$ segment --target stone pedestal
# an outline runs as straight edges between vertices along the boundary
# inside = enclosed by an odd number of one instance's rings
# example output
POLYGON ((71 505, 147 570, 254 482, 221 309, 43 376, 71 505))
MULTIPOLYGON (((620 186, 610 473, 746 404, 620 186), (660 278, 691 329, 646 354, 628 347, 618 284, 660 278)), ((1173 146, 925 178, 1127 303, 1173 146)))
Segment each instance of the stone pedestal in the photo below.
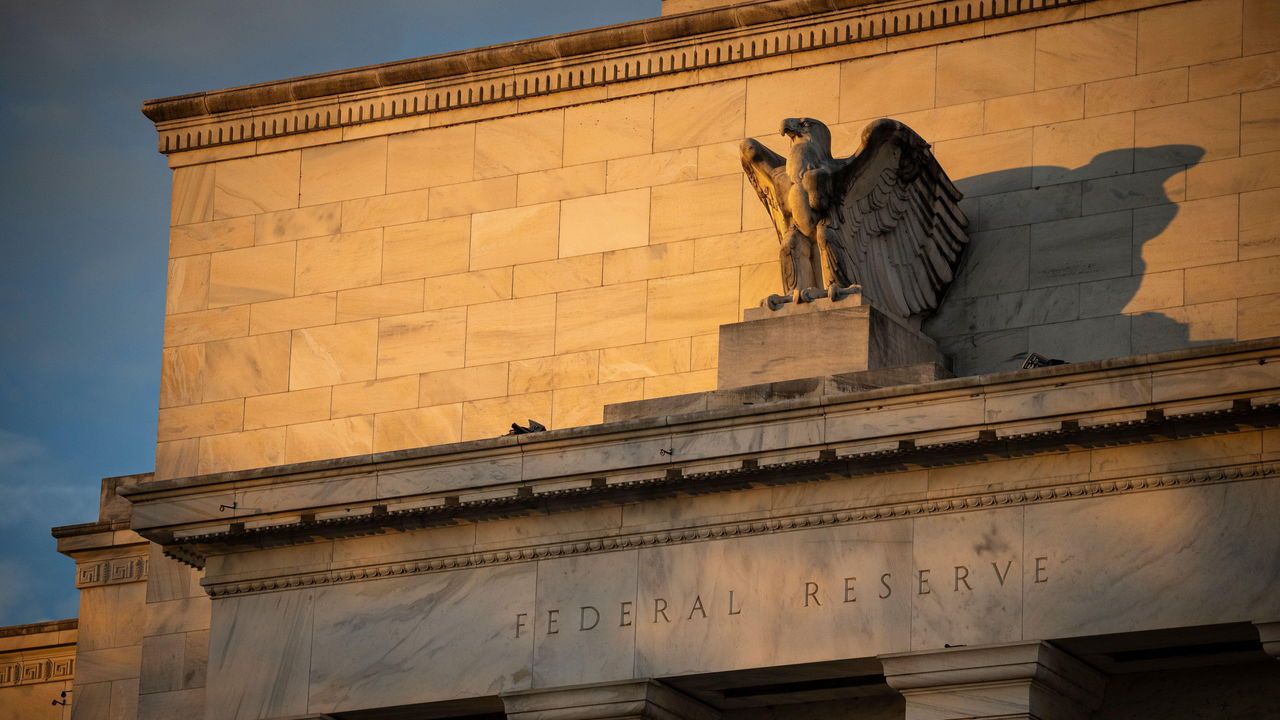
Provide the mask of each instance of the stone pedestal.
POLYGON ((716 720, 720 717, 717 711, 663 684, 652 681, 632 681, 627 682, 503 695, 506 716, 512 720, 716 720))
POLYGON ((717 388, 729 388, 927 363, 946 364, 933 340, 900 319, 880 311, 858 293, 835 301, 825 298, 806 303, 790 303, 776 310, 755 307, 745 312, 746 321, 720 326, 717 388))
POLYGON ((1045 641, 881 656, 886 682, 903 694, 906 701, 905 720, 974 720, 983 719, 1086 720, 1101 704, 1106 677, 1045 641))

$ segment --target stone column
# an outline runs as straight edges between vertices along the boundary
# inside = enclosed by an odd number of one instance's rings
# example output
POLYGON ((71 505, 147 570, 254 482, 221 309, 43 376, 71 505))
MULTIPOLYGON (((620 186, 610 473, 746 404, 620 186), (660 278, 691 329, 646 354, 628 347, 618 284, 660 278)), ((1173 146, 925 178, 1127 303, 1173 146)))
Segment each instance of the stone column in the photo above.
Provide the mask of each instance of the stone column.
POLYGON ((659 682, 648 680, 641 680, 561 689, 527 691, 503 696, 507 717, 513 720, 718 720, 719 712, 659 682))
POLYGON ((1105 676, 1047 642, 1032 642, 898 654, 881 657, 887 683, 904 695, 906 705, 905 720, 964 720, 985 718, 1047 720, 1084 720, 1101 705, 1105 676))

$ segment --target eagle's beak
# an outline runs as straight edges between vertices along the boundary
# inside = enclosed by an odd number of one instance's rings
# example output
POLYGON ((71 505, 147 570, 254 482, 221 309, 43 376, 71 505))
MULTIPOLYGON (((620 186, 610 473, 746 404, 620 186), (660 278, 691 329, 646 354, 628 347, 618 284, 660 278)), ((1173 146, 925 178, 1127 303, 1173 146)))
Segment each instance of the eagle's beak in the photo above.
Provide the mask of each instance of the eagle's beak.
POLYGON ((799 137, 800 134, 797 120, 794 118, 788 118, 783 121, 781 128, 781 135, 789 137, 799 137))

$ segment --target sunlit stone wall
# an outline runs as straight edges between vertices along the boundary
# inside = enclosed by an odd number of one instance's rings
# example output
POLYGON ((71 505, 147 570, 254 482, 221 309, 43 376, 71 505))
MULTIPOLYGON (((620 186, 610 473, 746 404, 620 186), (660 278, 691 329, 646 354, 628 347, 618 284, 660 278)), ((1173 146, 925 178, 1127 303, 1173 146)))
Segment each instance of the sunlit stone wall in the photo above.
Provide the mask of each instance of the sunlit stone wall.
POLYGON ((962 375, 1014 368, 1025 351, 1077 361, 1278 334, 1280 325, 1280 9, 1269 0, 1208 0, 1132 10, 1155 3, 1106 1, 456 110, 169 155, 174 171, 168 295, 156 473, 159 478, 268 466, 496 436, 530 417, 554 429, 600 422, 604 404, 711 389, 716 379, 718 328, 779 287, 776 236, 740 169, 736 145, 750 135, 779 147, 778 121, 798 114, 830 123, 838 153, 852 153, 868 120, 891 115, 919 130, 964 192, 974 238, 965 266, 938 316, 926 325, 962 375))

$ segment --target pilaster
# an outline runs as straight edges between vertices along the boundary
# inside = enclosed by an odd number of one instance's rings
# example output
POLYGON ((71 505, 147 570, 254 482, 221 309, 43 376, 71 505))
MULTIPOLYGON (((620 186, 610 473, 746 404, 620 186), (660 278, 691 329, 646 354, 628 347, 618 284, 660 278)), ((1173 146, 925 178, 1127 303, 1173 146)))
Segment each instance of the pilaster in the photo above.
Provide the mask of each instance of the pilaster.
POLYGON ((661 683, 650 680, 637 681, 570 688, 515 693, 503 696, 507 716, 512 720, 718 720, 719 712, 661 683))
POLYGON ((1042 720, 1084 720, 1100 705, 1106 679, 1102 674, 1047 642, 1034 641, 1013 644, 888 655, 881 658, 887 683, 902 693, 906 701, 906 720, 975 720, 988 718, 1042 720))

